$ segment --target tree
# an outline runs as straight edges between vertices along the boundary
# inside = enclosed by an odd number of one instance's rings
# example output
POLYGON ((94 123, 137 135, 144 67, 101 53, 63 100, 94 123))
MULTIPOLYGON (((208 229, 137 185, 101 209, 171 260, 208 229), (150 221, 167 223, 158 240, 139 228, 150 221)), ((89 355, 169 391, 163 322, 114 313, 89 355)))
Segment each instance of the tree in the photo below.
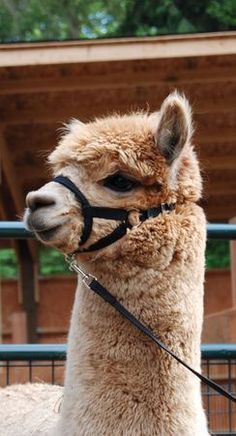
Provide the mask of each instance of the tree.
POLYGON ((236 27, 236 4, 235 0, 180 0, 162 0, 158 1, 154 0, 130 0, 126 2, 126 13, 124 18, 117 30, 118 34, 141 36, 147 35, 151 36, 153 35, 200 32, 206 32, 224 30, 234 30, 236 27))
POLYGON ((236 30, 236 0, 230 0, 118 0, 60 0, 0 0, 0 42, 9 42, 51 40, 82 39, 109 37, 136 36, 146 36, 195 32, 227 30, 236 30))

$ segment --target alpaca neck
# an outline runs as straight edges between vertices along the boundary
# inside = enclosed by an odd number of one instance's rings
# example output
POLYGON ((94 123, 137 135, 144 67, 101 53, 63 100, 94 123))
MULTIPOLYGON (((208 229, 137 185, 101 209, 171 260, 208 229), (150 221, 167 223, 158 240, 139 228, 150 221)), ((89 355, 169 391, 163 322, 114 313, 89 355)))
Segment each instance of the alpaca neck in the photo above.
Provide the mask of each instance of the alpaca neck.
MULTIPOLYGON (((86 434, 86 429, 91 428, 91 434, 103 434, 95 431, 98 425, 102 425, 102 431, 107 427, 107 434, 121 434, 132 414, 132 423, 131 434, 142 434, 139 422, 139 409, 145 408, 145 415, 150 427, 159 428, 159 434, 164 435, 162 426, 168 426, 176 419, 172 411, 173 421, 169 416, 172 406, 178 402, 178 406, 187 409, 191 403, 193 410, 196 403, 200 403, 200 395, 199 382, 153 344, 117 313, 106 303, 86 288, 79 278, 73 311, 68 346, 68 356, 65 385, 65 394, 62 417, 63 434, 67 435, 66 428, 70 429, 76 419, 81 428, 76 435, 86 434), (121 422, 119 433, 114 433, 113 423, 121 422), (185 395, 180 397, 179 388, 184 389, 185 395), (123 404, 127 404, 127 413, 122 411, 123 404), (82 423, 84 414, 86 414, 86 425, 82 423)), ((122 274, 118 267, 116 275, 113 267, 100 268, 95 264, 89 267, 89 271, 138 318, 152 328, 167 345, 183 358, 187 357, 188 363, 199 369, 200 363, 200 339, 202 315, 198 313, 198 319, 194 316, 196 304, 202 308, 202 290, 196 295, 192 295, 194 280, 199 279, 196 274, 190 283, 183 283, 183 279, 171 278, 168 271, 160 272, 145 268, 123 269, 122 274), (188 289, 189 294, 183 294, 179 300, 179 289, 188 289), (168 289, 163 290, 162 282, 168 284, 168 289), (185 315, 189 311, 188 321, 185 325, 185 315)), ((191 409, 194 423, 196 417, 191 409)))

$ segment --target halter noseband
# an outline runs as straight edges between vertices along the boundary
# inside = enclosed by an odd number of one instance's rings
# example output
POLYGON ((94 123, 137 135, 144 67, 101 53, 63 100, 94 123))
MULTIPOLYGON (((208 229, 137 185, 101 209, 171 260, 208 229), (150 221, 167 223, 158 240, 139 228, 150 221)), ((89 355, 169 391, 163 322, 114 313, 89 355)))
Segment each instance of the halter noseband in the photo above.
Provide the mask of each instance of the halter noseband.
MULTIPOLYGON (((119 208, 99 207, 91 205, 85 196, 73 182, 69 178, 62 175, 59 175, 53 179, 53 181, 62 185, 74 193, 75 197, 79 201, 84 219, 84 228, 80 239, 79 246, 84 245, 89 238, 92 230, 93 222, 93 218, 99 218, 122 221, 120 225, 116 229, 106 236, 100 239, 96 242, 90 245, 88 248, 80 250, 76 250, 76 252, 81 252, 79 251, 88 252, 98 250, 103 248, 113 243, 123 237, 126 233, 128 228, 133 228, 129 220, 129 214, 131 211, 119 208)), ((166 211, 170 212, 175 209, 175 204, 162 203, 156 207, 154 207, 144 210, 140 210, 139 218, 141 223, 150 218, 153 218, 166 211)))

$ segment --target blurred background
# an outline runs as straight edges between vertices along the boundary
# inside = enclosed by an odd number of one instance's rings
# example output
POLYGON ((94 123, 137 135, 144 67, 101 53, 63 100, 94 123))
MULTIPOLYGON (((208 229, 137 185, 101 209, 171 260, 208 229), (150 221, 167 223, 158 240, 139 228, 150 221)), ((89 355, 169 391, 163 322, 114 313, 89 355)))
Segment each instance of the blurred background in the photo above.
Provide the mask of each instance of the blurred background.
MULTIPOLYGON (((0 219, 4 221, 18 221, 23 214, 25 194, 45 183, 50 177, 45 161, 48 154, 57 143, 62 125, 73 117, 86 121, 113 112, 125 112, 137 109, 157 110, 165 97, 175 88, 185 93, 193 108, 195 127, 194 142, 200 159, 204 184, 204 194, 201 202, 210 223, 236 223, 236 0, 112 0, 108 1, 62 0, 0 0, 0 134, 1 156, 1 192, 0 219)), ((69 273, 61 253, 42 247, 34 240, 0 239, 1 311, 0 335, 3 343, 60 343, 66 340, 76 281, 75 277, 69 273)), ((206 256, 205 316, 203 342, 236 343, 236 242, 208 240, 206 256)))

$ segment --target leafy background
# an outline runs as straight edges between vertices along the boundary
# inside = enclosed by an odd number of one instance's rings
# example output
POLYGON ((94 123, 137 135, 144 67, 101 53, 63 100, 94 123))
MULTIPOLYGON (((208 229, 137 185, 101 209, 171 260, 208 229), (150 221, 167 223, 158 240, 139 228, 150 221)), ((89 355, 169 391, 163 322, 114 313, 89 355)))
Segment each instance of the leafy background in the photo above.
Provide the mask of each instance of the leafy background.
POLYGON ((83 39, 109 37, 136 36, 152 36, 157 35, 232 30, 236 30, 236 0, 109 0, 25 0, 0 0, 0 42, 38 41, 49 40, 83 39))

